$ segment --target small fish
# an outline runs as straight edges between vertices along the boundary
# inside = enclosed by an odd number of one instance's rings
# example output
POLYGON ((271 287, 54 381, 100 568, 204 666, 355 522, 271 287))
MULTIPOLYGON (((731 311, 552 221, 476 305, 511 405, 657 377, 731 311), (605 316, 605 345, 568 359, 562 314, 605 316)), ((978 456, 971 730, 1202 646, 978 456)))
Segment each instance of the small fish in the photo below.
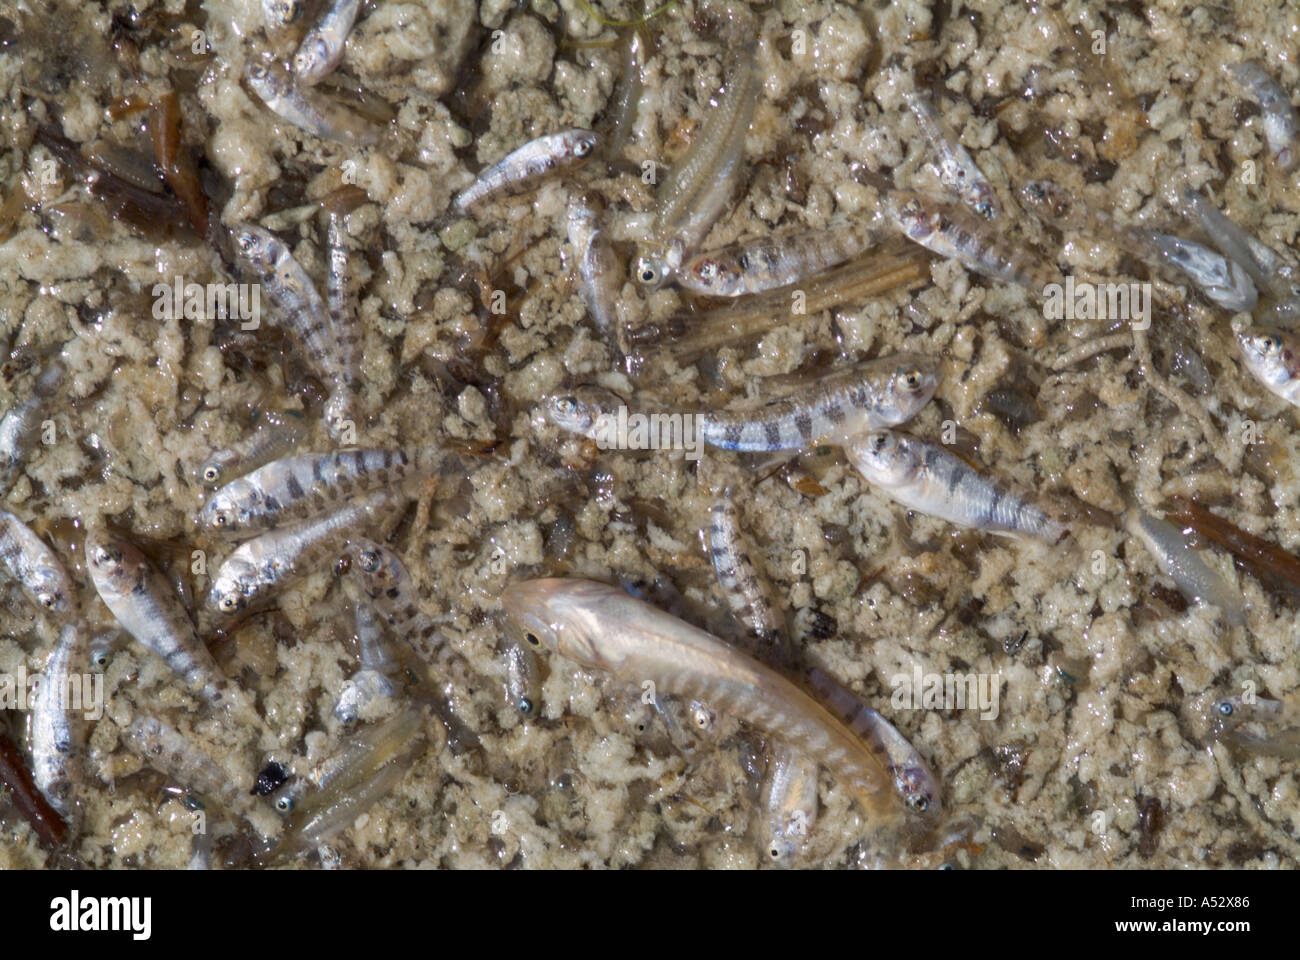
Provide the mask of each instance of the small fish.
POLYGON ((757 65, 753 41, 734 51, 727 66, 725 80, 685 154, 673 165, 657 189, 655 221, 652 238, 638 253, 632 273, 646 287, 656 288, 676 274, 686 254, 695 251, 730 199, 741 173, 745 141, 764 82, 757 65))
POLYGON ((13 485, 40 435, 42 423, 46 418, 48 406, 64 380, 67 370, 60 359, 55 359, 36 377, 28 397, 12 406, 0 420, 0 496, 4 495, 13 485))
POLYGON ((756 409, 704 413, 699 431, 705 442, 723 449, 752 452, 806 449, 819 442, 842 444, 863 431, 900 424, 912 418, 929 400, 938 386, 937 364, 929 357, 907 352, 861 363, 831 374, 788 397, 773 400, 756 409))
POLYGON ((424 717, 418 709, 411 706, 383 722, 357 730, 337 751, 304 776, 293 778, 271 796, 274 807, 290 817, 290 823, 275 853, 279 857, 287 857, 319 846, 353 824, 360 815, 393 790, 425 751, 427 742, 424 717))
POLYGON ((196 695, 218 708, 235 708, 245 715, 252 711, 241 691, 233 687, 213 659, 176 592, 163 574, 131 543, 111 536, 104 529, 92 527, 87 533, 85 551, 87 565, 99 596, 124 629, 140 644, 163 659, 196 695))
POLYGON ((1177 527, 1134 506, 1125 514, 1125 528, 1149 550, 1161 571, 1172 579, 1181 593, 1192 603, 1218 607, 1229 624, 1239 626, 1245 624, 1245 606, 1240 592, 1233 590, 1199 555, 1177 527))
POLYGON ((124 746, 151 767, 201 797, 219 803, 232 813, 242 815, 255 809, 252 793, 254 777, 249 773, 232 774, 221 761, 207 752, 192 737, 168 722, 150 713, 139 711, 120 735, 124 746))
POLYGON ((392 697, 395 690, 393 676, 400 666, 391 654, 382 635, 382 626, 371 603, 365 599, 355 604, 356 636, 359 648, 358 669, 345 683, 334 712, 342 723, 349 725, 362 718, 371 719, 376 705, 392 697))
POLYGON ((302 130, 314 136, 352 146, 371 146, 379 141, 379 132, 374 126, 346 107, 310 89, 304 89, 295 84, 286 66, 276 63, 265 65, 251 61, 245 73, 250 87, 272 112, 302 130))
POLYGON ((1277 252, 1243 230, 1214 205, 1189 186, 1184 186, 1180 196, 1184 214, 1203 228, 1218 249, 1247 272, 1261 292, 1274 302, 1272 307, 1279 319, 1290 321, 1300 318, 1300 277, 1294 264, 1285 259, 1277 252))
POLYGON ((300 455, 271 462, 221 487, 211 495, 199 513, 198 524, 223 534, 237 534, 266 529, 312 516, 349 498, 379 489, 397 487, 416 471, 412 459, 402 450, 364 449, 300 455))
POLYGON ((1200 244, 1171 235, 1152 231, 1144 231, 1138 233, 1154 250, 1164 262, 1173 266, 1188 276, 1210 300, 1227 310, 1237 312, 1253 310, 1258 300, 1258 292, 1248 272, 1235 260, 1220 255, 1200 244))
POLYGON ((405 639, 422 659, 431 665, 462 664, 456 671, 465 677, 462 657, 447 646, 436 621, 420 609, 414 584, 404 565, 394 552, 374 541, 363 538, 355 538, 355 562, 352 569, 363 591, 373 602, 376 610, 395 636, 405 639))
POLYGON ((610 118, 606 143, 606 156, 615 159, 620 157, 634 135, 636 122, 644 87, 644 71, 648 55, 649 41, 638 26, 624 31, 618 42, 620 61, 619 77, 606 112, 610 118))
POLYGON ((344 425, 338 414, 336 397, 341 397, 351 390, 355 376, 355 369, 340 352, 340 341, 336 339, 329 313, 309 275, 293 257, 287 245, 261 226, 245 223, 236 226, 232 231, 237 249, 259 277, 281 311, 286 328, 303 349, 312 372, 324 381, 330 392, 331 403, 327 405, 327 425, 337 441, 344 425))
POLYGON ((476 180, 457 195, 453 202, 455 211, 463 215, 473 206, 498 196, 518 194, 535 187, 540 180, 558 171, 575 169, 587 161, 596 149, 600 141, 598 134, 588 130, 575 128, 540 137, 523 145, 481 173, 476 180))
POLYGON ((617 328, 617 305, 623 281, 621 261, 614 250, 607 231, 601 226, 600 220, 605 204, 594 191, 576 193, 570 197, 567 209, 568 240, 573 247, 577 261, 580 293, 590 315, 600 333, 610 342, 614 341, 617 328))
POLYGON ((813 668, 808 675, 809 683, 827 702, 833 713, 842 718, 857 735, 877 749, 886 759, 886 764, 892 774, 897 792, 908 808, 935 821, 940 815, 941 787, 930 766, 906 738, 888 721, 831 676, 818 668, 813 668))
POLYGON ((947 133, 933 101, 923 93, 914 90, 902 94, 904 101, 915 117, 921 132, 936 157, 941 181, 982 218, 988 221, 996 218, 1000 212, 995 192, 985 176, 963 146, 947 133))
POLYGON ((293 59, 293 67, 299 84, 310 86, 317 84, 336 69, 343 57, 346 41, 361 7, 361 0, 333 0, 320 19, 306 34, 293 59))
POLYGON ((88 635, 80 624, 68 624, 63 627, 46 663, 29 716, 29 732, 32 757, 32 772, 35 783, 51 806, 70 821, 76 810, 79 792, 83 786, 83 758, 86 736, 85 716, 89 705, 72 702, 70 681, 76 677, 78 685, 90 672, 88 635))
POLYGON ((199 479, 209 489, 250 472, 289 452, 305 441, 308 435, 308 424, 301 414, 295 411, 266 410, 262 412, 257 423, 249 432, 230 447, 213 452, 198 468, 199 479))
POLYGON ((265 532, 245 542, 219 566, 208 600, 209 606, 226 617, 256 608, 274 591, 325 566, 331 557, 338 554, 349 540, 393 513, 407 499, 399 491, 380 490, 356 498, 309 519, 265 532))
POLYGON ((66 614, 72 611, 74 602, 73 586, 63 565, 52 549, 24 523, 11 513, 0 510, 0 562, 14 580, 19 582, 40 608, 51 613, 66 614))
POLYGON ((1287 93, 1259 62, 1249 61, 1225 66, 1227 71, 1260 106, 1265 136, 1274 159, 1281 171, 1288 172, 1294 167, 1297 159, 1297 139, 1300 135, 1300 121, 1287 93))
POLYGON ((354 428, 359 419, 355 410, 361 383, 361 344, 363 333, 352 283, 352 269, 345 214, 339 210, 330 209, 327 232, 329 255, 326 290, 334 363, 330 394, 325 405, 325 418, 334 439, 339 440, 350 425, 354 428))
POLYGON ((763 650, 753 652, 766 662, 785 665, 791 658, 785 621, 775 600, 771 584, 753 561, 751 548, 740 529, 738 510, 727 492, 711 508, 706 544, 724 598, 733 615, 759 640, 763 650))
POLYGON ((737 717, 763 733, 783 741, 823 765, 854 794, 867 812, 885 817, 901 812, 881 761, 823 707, 784 677, 715 637, 606 584, 580 579, 541 579, 512 584, 502 593, 502 606, 512 630, 533 650, 545 647, 580 666, 604 671, 627 683, 639 686, 649 680, 663 694, 691 698, 737 717))
POLYGON ((1016 284, 1041 295, 1045 287, 1053 281, 1054 272, 1037 255, 1005 238, 995 227, 965 211, 915 193, 897 190, 886 198, 884 206, 890 217, 909 239, 941 256, 957 260, 972 271, 1000 280, 1016 284))
POLYGON ((772 746, 772 758, 765 778, 760 805, 762 812, 762 832, 760 836, 760 849, 770 863, 787 868, 806 844, 817 818, 818 808, 818 765, 787 744, 776 742, 772 746))
POLYGON ((735 244, 696 255, 683 263, 675 281, 684 288, 712 297, 735 297, 759 293, 798 282, 807 276, 848 261, 879 243, 883 237, 882 231, 874 226, 850 223, 817 230, 783 234, 735 244))
POLYGON ((941 447, 905 434, 883 430, 862 435, 846 446, 849 459, 868 480, 904 506, 964 527, 972 527, 991 532, 1032 536, 1054 545, 1069 531, 1028 497, 1013 491, 1001 482, 976 471, 958 456, 941 447))
POLYGON ((1294 405, 1300 406, 1300 336, 1290 331, 1267 327, 1251 327, 1238 333, 1237 340, 1246 368, 1256 380, 1272 393, 1294 405))
POLYGON ((542 409, 546 417, 559 428, 571 433, 595 440, 601 438, 600 425, 612 417, 616 417, 619 407, 626 405, 624 400, 613 392, 594 385, 583 385, 566 394, 552 396, 545 401, 542 409))
POLYGON ((508 701, 524 718, 534 717, 541 703, 541 688, 540 671, 535 654, 519 642, 511 640, 506 647, 506 660, 507 664, 506 683, 508 701))

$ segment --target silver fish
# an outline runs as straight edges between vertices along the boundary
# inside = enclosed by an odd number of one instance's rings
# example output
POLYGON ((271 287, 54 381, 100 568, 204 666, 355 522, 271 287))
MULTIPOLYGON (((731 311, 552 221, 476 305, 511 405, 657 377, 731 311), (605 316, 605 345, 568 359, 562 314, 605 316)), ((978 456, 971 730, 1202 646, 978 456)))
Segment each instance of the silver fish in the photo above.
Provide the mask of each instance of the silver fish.
POLYGON ((675 278, 680 286, 705 295, 717 297, 734 297, 758 293, 792 284, 807 276, 848 261, 879 243, 884 237, 883 231, 872 225, 848 223, 817 230, 782 234, 734 244, 699 254, 685 261, 675 278))
POLYGON ((335 338, 331 320, 325 304, 308 274, 293 257, 287 245, 259 225, 244 223, 233 228, 232 232, 238 251, 260 278, 281 312, 285 327, 302 348, 312 372, 322 379, 330 391, 331 403, 327 404, 327 425, 334 439, 338 440, 344 426, 336 397, 344 397, 351 390, 356 371, 340 353, 340 344, 335 338))
POLYGON ((268 30, 276 30, 281 29, 296 21, 301 16, 304 5, 303 0, 262 0, 262 8, 265 21, 268 30))
POLYGON ((941 787, 930 766, 906 738, 888 721, 831 676, 818 668, 813 668, 808 675, 809 683, 826 701, 833 713, 842 718, 857 735, 877 749, 885 758, 899 796, 910 809, 937 817, 941 800, 941 787))
POLYGON ((937 363, 921 354, 906 352, 857 364, 829 375, 788 397, 773 400, 758 408, 702 414, 700 432, 705 442, 723 449, 754 452, 805 449, 819 442, 842 444, 861 432, 899 424, 911 419, 929 400, 938 386, 937 363))
POLYGON ((741 531, 737 509, 728 492, 712 506, 707 530, 706 545, 725 600, 732 613, 758 641, 763 649, 752 651, 767 663, 787 664, 791 658, 784 616, 779 611, 770 582, 753 561, 750 546, 741 531))
POLYGON ((941 447, 905 434, 884 430, 861 435, 846 446, 846 452, 851 462, 870 482, 907 507, 958 525, 992 532, 1026 535, 1055 544, 1069 531, 1029 497, 1013 491, 1000 481, 977 472, 958 456, 941 447))
POLYGON ((1245 624, 1244 601, 1239 591, 1234 591, 1199 555, 1177 527, 1134 506, 1125 514, 1125 528, 1149 550, 1162 572, 1173 580, 1181 593, 1193 603, 1218 607, 1228 622, 1233 625, 1245 624))
POLYGON ((49 404, 61 385, 67 370, 60 359, 55 359, 41 371, 32 384, 30 395, 10 408, 0 420, 0 497, 12 487, 39 437, 49 404))
POLYGON ((356 410, 360 381, 362 328, 352 284, 352 270, 345 215, 339 211, 330 210, 327 231, 329 254, 329 264, 326 281, 327 300, 334 360, 334 378, 325 406, 325 416, 332 436, 338 441, 350 423, 354 428, 358 420, 356 410))
POLYGON ((209 606, 222 615, 231 616, 260 605, 271 592, 315 571, 340 552, 349 540, 393 513, 406 498, 398 491, 380 490, 356 498, 315 517, 266 532, 245 542, 219 566, 208 600, 209 606))
POLYGON ((978 166, 963 146, 948 134, 932 100, 924 94, 915 90, 902 93, 904 101, 915 117, 919 128, 937 159, 941 181, 984 220, 993 220, 1000 212, 995 192, 978 166))
POLYGON ((124 629, 140 644, 163 659, 196 695, 218 708, 234 708, 246 715, 252 711, 242 692, 232 686, 213 659, 176 592, 166 578, 132 543, 110 536, 104 529, 92 527, 87 533, 85 551, 87 565, 99 596, 124 629))
POLYGON ((742 169, 745 139, 762 89, 763 78, 757 67, 754 43, 749 43, 735 50, 727 65, 724 83, 686 153, 673 165, 656 190, 656 215, 652 239, 638 251, 632 275, 642 284, 653 289, 670 279, 680 266, 685 256, 699 246, 731 197, 742 169))
POLYGON ((1139 232, 1163 260, 1188 276, 1210 300, 1227 310, 1237 312, 1253 310, 1258 300, 1258 292, 1248 272, 1235 260, 1220 255, 1200 244, 1171 235, 1153 231, 1139 232))
POLYGON ((382 723, 360 729, 332 755, 303 777, 293 779, 272 796, 275 808, 292 817, 276 853, 281 859, 318 847, 354 823, 360 815, 393 790, 426 749, 425 720, 419 710, 410 707, 382 723))
POLYGON ((579 288, 584 303, 597 328, 606 339, 612 342, 615 336, 617 324, 617 305, 623 279, 621 262, 614 250, 606 230, 601 225, 600 220, 605 204, 595 192, 579 192, 570 197, 567 209, 568 240, 573 247, 578 266, 579 288))
POLYGON ((1294 405, 1300 406, 1300 336, 1290 331, 1267 327, 1251 327, 1238 333, 1237 340, 1246 368, 1256 380, 1272 393, 1294 405))
POLYGON ((1287 93, 1259 62, 1250 61, 1225 66, 1227 71, 1260 106, 1263 126, 1269 148, 1280 170, 1288 173, 1297 161, 1297 139, 1300 135, 1300 121, 1287 93))
POLYGON ((720 640, 609 585, 578 579, 543 579, 512 584, 502 593, 502 605, 514 635, 536 650, 545 647, 583 667, 602 670, 627 683, 639 686, 649 680, 660 693, 697 699, 752 725, 763 733, 786 742, 828 768, 869 813, 887 817, 901 812, 882 762, 839 721, 788 679, 720 640))
POLYGON ((80 684, 89 674, 89 636, 80 624, 68 624, 63 627, 46 663, 28 718, 34 782, 51 805, 66 818, 71 818, 77 810, 78 794, 84 784, 83 767, 86 733, 85 704, 75 704, 72 683, 80 684))
POLYGON ((0 562, 40 608, 51 613, 66 614, 72 611, 75 597, 71 581, 62 563, 52 549, 24 523, 11 513, 0 510, 0 562))
POLYGON ((333 0, 320 19, 306 34, 294 57, 293 66, 298 82, 303 85, 309 86, 317 84, 336 69, 343 57, 346 41, 361 7, 361 0, 333 0))
POLYGON ((600 138, 595 132, 574 128, 540 137, 521 146, 479 174, 478 178, 455 197, 453 206, 457 213, 465 214, 473 206, 498 196, 516 194, 533 188, 542 179, 558 171, 575 169, 588 160, 598 146, 600 138))
POLYGON ((999 229, 963 210, 919 194, 897 190, 886 197, 884 207, 893 221, 909 239, 941 256, 955 259, 972 271, 1000 280, 1016 284, 1041 295, 1045 287, 1054 281, 1054 271, 1030 251, 1004 237, 999 229))
POLYGON ((295 84, 287 68, 280 64, 265 65, 251 61, 246 70, 246 76, 250 87, 272 112, 313 136, 351 146, 371 146, 379 141, 379 132, 376 127, 346 107, 310 89, 304 89, 295 84))
POLYGON ((772 744, 772 756, 764 782, 760 805, 762 812, 762 832, 759 839, 760 849, 768 861, 777 866, 788 867, 806 844, 817 818, 818 808, 818 765, 787 744, 776 742, 772 744))
POLYGON ((209 488, 228 482, 288 453, 306 440, 309 426, 300 412, 269 410, 262 412, 256 424, 249 433, 227 448, 215 451, 201 463, 197 471, 200 481, 209 488))
POLYGON ((211 494, 198 515, 200 525, 225 535, 268 529, 280 524, 309 517, 354 496, 383 488, 396 487, 414 474, 415 464, 403 450, 365 449, 300 455, 271 462, 223 486, 211 494))

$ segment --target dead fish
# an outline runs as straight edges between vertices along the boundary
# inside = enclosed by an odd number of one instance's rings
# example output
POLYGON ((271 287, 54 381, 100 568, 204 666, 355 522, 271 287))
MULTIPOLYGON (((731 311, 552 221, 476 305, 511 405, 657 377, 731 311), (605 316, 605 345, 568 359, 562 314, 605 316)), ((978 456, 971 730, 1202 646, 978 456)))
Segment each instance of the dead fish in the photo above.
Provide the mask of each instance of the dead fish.
POLYGON ((203 484, 210 488, 244 475, 289 452, 305 441, 308 434, 307 424, 301 413, 294 411, 267 410, 262 412, 254 428, 229 447, 215 451, 198 467, 198 475, 203 484))
POLYGON ((0 562, 42 610, 58 614, 68 614, 73 610, 75 594, 69 577, 62 563, 52 549, 24 523, 11 513, 0 509, 0 562))
POLYGON ((708 412, 701 417, 700 433, 705 442, 723 449, 753 452, 806 449, 819 442, 842 444, 861 432, 899 424, 911 419, 929 400, 938 386, 937 363, 921 354, 907 352, 860 363, 829 375, 787 397, 773 400, 756 409, 708 412))
POLYGON ((383 488, 397 488, 416 471, 414 458, 402 450, 364 449, 300 455, 273 461, 221 487, 210 496, 198 515, 199 524, 221 534, 237 534, 266 529, 314 515, 349 498, 383 488))
POLYGON ((1134 506, 1125 514, 1125 528, 1149 550, 1161 571, 1172 579, 1182 594, 1193 603, 1218 607, 1229 624, 1238 626, 1245 624, 1245 606, 1241 593, 1229 587, 1222 577, 1207 564, 1191 546, 1180 530, 1171 524, 1134 506))
POLYGON ((1028 535, 1054 545, 1066 535, 1067 529, 1030 498, 1010 489, 1006 484, 977 472, 958 456, 941 447, 902 433, 882 430, 861 435, 846 446, 846 452, 851 462, 871 483, 905 506, 961 526, 999 533, 1028 535))
POLYGON ((28 456, 40 436, 42 423, 46 418, 49 405, 64 380, 67 370, 60 359, 54 359, 37 377, 32 385, 30 395, 10 408, 0 420, 0 497, 9 491, 24 467, 28 456))
POLYGON ((1224 66, 1225 69, 1260 106, 1265 135, 1272 155, 1280 170, 1288 172, 1294 167, 1297 157, 1296 141, 1300 133, 1300 121, 1287 93, 1259 62, 1248 61, 1224 66))
POLYGON ((70 822, 77 811, 80 793, 84 787, 83 760, 85 750, 87 706, 84 685, 90 671, 88 634, 81 624, 68 624, 63 627, 46 663, 28 718, 33 777, 37 786, 51 806, 70 822), (75 702, 73 682, 81 693, 82 703, 75 702))
POLYGON ((274 591, 325 566, 349 541, 392 514, 406 499, 402 493, 392 490, 379 490, 351 500, 309 519, 271 530, 243 543, 217 570, 208 600, 209 606, 226 617, 258 607, 274 591))
POLYGON ((375 145, 379 139, 379 132, 373 125, 351 110, 315 91, 297 86, 286 66, 276 63, 264 65, 252 60, 245 71, 249 86, 271 111, 300 129, 314 136, 356 147, 375 145))
POLYGON ((995 219, 1000 212, 995 191, 971 156, 957 140, 948 134, 932 99, 921 92, 913 90, 902 94, 905 103, 914 116, 922 134, 936 158, 941 182, 985 221, 995 219))
POLYGON ((309 86, 317 84, 336 69, 343 57, 346 41, 361 7, 361 0, 334 0, 323 13, 319 21, 307 32, 294 57, 293 66, 299 84, 309 86))
POLYGON ((1251 327, 1238 333, 1237 340, 1246 368, 1257 381, 1275 395, 1296 406, 1300 406, 1300 338, 1294 332, 1268 327, 1251 327))
POLYGON ((589 159, 599 144, 599 136, 592 131, 575 128, 537 138, 525 144, 479 174, 478 178, 455 197, 452 208, 462 215, 473 206, 498 196, 516 194, 534 188, 540 180, 558 171, 575 169, 589 159))
POLYGON ((570 198, 567 210, 568 238, 577 261, 580 293, 590 315, 598 330, 608 342, 615 343, 617 327, 617 306, 623 280, 621 262, 615 252, 607 231, 600 225, 605 203, 594 191, 574 193, 570 198))

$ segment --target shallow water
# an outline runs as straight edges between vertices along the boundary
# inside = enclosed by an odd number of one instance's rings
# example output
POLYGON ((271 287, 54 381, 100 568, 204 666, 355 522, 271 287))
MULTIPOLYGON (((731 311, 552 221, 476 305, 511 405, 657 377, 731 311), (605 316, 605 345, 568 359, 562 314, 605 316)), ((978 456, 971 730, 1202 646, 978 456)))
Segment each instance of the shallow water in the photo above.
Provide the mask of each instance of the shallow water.
MULTIPOLYGON (((806 660, 834 673, 892 720, 936 768, 950 829, 912 853, 871 830, 839 784, 822 772, 820 814, 801 864, 809 866, 1297 866, 1300 819, 1294 763, 1207 747, 1205 707, 1249 682, 1281 699, 1299 686, 1294 605, 1213 550, 1206 557, 1246 598, 1246 628, 1227 629, 1212 610, 1185 606, 1141 545, 1112 520, 1134 501, 1155 512, 1182 494, 1283 547, 1300 550, 1297 415, 1245 373, 1227 316, 1170 273, 1154 273, 1099 238, 1047 229, 1017 205, 1017 187, 1046 176, 1120 222, 1188 231, 1164 201, 1169 184, 1205 185, 1233 220, 1285 252, 1300 232, 1300 189, 1269 160, 1257 111, 1217 65, 1257 58, 1294 91, 1300 14, 1284 1, 1179 9, 1064 4, 1063 21, 1105 31, 1107 52, 1094 61, 1068 52, 1055 17, 1021 3, 784 3, 756 9, 764 88, 746 143, 745 182, 704 246, 873 213, 880 198, 873 176, 937 191, 915 124, 883 66, 895 63, 928 89, 1000 196, 1003 231, 1091 282, 1153 283, 1149 368, 1131 342, 1055 371, 1054 359, 1112 329, 1100 321, 1046 321, 1038 297, 935 258, 923 283, 833 310, 786 317, 767 334, 633 383, 584 316, 564 238, 565 179, 458 221, 445 216, 452 196, 480 169, 534 136, 573 126, 601 129, 619 68, 614 36, 575 4, 374 1, 363 12, 333 86, 374 96, 395 113, 390 142, 365 151, 317 140, 273 116, 239 81, 246 58, 269 48, 255 1, 202 4, 73 4, 0 4, 0 185, 30 198, 0 232, 0 330, 15 359, 0 388, 4 408, 31 383, 27 350, 64 344, 72 373, 54 410, 55 442, 40 447, 3 504, 57 545, 78 581, 88 622, 112 625, 79 560, 75 524, 102 515, 181 573, 198 603, 210 585, 186 558, 228 550, 192 525, 203 496, 194 469, 245 429, 255 409, 310 400, 315 389, 273 328, 247 333, 213 319, 155 320, 154 284, 227 279, 220 256, 198 237, 120 222, 33 138, 53 120, 79 146, 102 139, 151 156, 140 113, 108 120, 106 104, 173 88, 217 218, 274 227, 323 286, 325 229, 312 204, 347 181, 370 198, 352 217, 364 331, 362 444, 474 448, 472 476, 442 478, 400 522, 393 542, 417 581, 427 613, 453 615, 447 636, 484 679, 455 697, 478 722, 483 754, 430 748, 395 789, 304 866, 753 866, 762 741, 727 718, 688 756, 668 743, 657 720, 637 731, 637 693, 547 660, 540 717, 524 723, 505 700, 506 640, 495 618, 503 585, 540 574, 670 583, 696 623, 729 630, 699 535, 716 490, 735 489, 743 522, 795 624, 806 660), (834 364, 906 349, 944 358, 937 396, 906 429, 936 439, 951 420, 960 452, 1079 515, 1072 552, 971 533, 900 509, 860 478, 838 450, 812 451, 787 468, 733 454, 598 452, 558 433, 533 413, 544 396, 573 383, 598 382, 643 409, 686 413, 785 390, 834 364), (997 717, 969 709, 899 709, 890 696, 918 667, 922 674, 995 676, 997 717), (1153 387, 1152 367, 1205 409, 1199 418, 1153 387)), ((270 731, 264 739, 195 714, 194 736, 250 780, 265 757, 321 756, 342 734, 330 711, 354 665, 348 592, 330 568, 319 571, 212 649, 228 673, 256 695, 270 731)), ((156 659, 124 639, 106 668, 107 714, 91 727, 85 826, 71 853, 93 866, 183 866, 191 856, 191 813, 118 740, 137 704, 182 717, 195 708, 156 659)), ((708 12, 684 2, 647 24, 655 44, 625 171, 591 163, 572 179, 606 195, 622 242, 654 200, 639 165, 681 156, 723 77, 724 45, 708 12)), ((39 670, 56 635, 6 582, 0 620, 0 674, 39 670)), ((0 799, 0 867, 54 862, 6 799, 0 799)), ((620 308, 629 326, 663 321, 683 304, 673 287, 649 295, 627 283, 620 308)), ((248 852, 229 825, 214 824, 217 863, 246 864, 248 852)), ((307 450, 331 446, 318 417, 307 450)), ((24 716, 6 710, 15 741, 24 716)))

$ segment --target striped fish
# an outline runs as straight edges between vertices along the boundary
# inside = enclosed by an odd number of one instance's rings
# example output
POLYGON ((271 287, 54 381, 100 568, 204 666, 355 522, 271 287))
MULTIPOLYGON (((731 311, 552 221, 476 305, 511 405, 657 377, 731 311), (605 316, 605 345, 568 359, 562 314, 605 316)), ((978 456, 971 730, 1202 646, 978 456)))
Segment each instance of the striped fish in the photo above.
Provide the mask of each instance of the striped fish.
POLYGON ((727 494, 711 508, 707 544, 717 579, 729 609, 770 651, 752 651, 766 662, 788 661, 790 655, 784 618, 780 612, 770 583, 753 561, 750 547, 740 529, 737 507, 727 494))
POLYGON ((754 452, 805 449, 819 442, 843 444, 859 433, 905 422, 914 416, 932 396, 938 384, 937 363, 918 353, 903 353, 862 363, 831 375, 787 397, 768 402, 760 408, 733 412, 714 412, 703 415, 700 432, 705 442, 723 449, 754 452))
POLYGON ((873 484, 907 507, 961 526, 1001 533, 1029 535, 1053 544, 1069 532, 1028 497, 1015 493, 1002 483, 976 471, 959 457, 943 448, 904 434, 884 430, 862 435, 846 447, 847 455, 857 469, 873 484))
POLYGON ((368 449, 309 454, 274 461, 230 482, 213 493, 197 517, 201 526, 225 534, 262 530, 314 515, 353 496, 396 486, 411 475, 415 469, 411 458, 402 450, 368 449))

